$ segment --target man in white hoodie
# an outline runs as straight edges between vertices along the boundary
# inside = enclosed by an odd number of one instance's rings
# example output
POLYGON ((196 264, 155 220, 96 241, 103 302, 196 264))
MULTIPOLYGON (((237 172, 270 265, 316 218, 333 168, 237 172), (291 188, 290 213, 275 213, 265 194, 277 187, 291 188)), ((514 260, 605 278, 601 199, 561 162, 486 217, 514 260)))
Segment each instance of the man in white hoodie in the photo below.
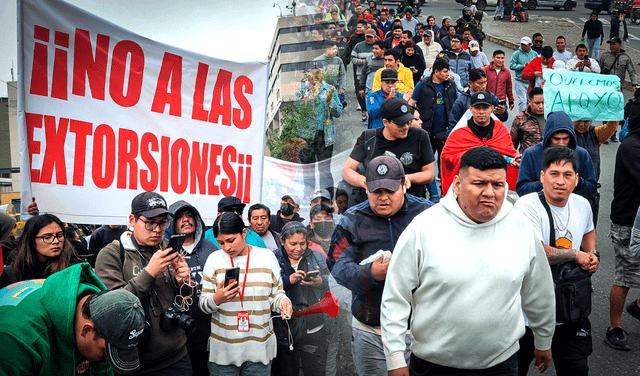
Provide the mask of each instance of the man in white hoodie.
POLYGON ((525 332, 522 312, 526 312, 535 340, 536 369, 544 372, 548 367, 551 356, 551 342, 555 324, 555 302, 551 275, 542 244, 529 220, 506 200, 506 178, 507 162, 497 150, 481 146, 468 150, 461 158, 459 171, 448 194, 433 208, 418 215, 400 236, 393 253, 382 298, 381 313, 382 332, 389 375, 410 375, 403 354, 404 338, 411 313, 410 329, 413 340, 410 364, 413 371, 421 375, 470 373, 482 370, 484 374, 517 375, 517 360, 518 340, 525 332))

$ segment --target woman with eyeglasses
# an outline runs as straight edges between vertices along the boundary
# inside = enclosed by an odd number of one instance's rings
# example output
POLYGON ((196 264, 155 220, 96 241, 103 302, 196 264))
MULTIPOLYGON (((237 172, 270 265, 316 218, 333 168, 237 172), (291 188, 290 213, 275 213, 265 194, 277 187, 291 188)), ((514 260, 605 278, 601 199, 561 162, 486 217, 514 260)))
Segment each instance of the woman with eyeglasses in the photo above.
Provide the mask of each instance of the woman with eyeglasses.
POLYGON ((56 216, 49 214, 44 214, 30 218, 26 223, 23 232, 18 241, 14 254, 13 264, 5 268, 0 278, 0 288, 16 282, 31 279, 40 279, 45 278, 74 264, 79 262, 73 246, 65 239, 65 235, 63 222, 56 216))

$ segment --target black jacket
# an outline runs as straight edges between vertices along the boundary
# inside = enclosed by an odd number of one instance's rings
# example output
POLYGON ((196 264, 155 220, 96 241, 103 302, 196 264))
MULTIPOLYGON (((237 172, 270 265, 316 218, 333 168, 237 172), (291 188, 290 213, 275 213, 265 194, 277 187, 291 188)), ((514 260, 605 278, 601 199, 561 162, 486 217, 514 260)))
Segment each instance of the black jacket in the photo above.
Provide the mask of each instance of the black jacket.
MULTIPOLYGON (((446 138, 448 119, 444 119, 445 128, 440 131, 441 135, 435 134, 431 134, 433 130, 433 118, 435 117, 436 95, 436 90, 433 84, 432 76, 423 78, 420 82, 422 83, 419 100, 417 101, 416 105, 420 113, 421 120, 423 121, 422 128, 429 132, 431 136, 442 137, 442 141, 446 138)), ((455 83, 451 80, 447 80, 444 84, 444 97, 445 113, 448 117, 457 98, 457 95, 455 83)))
POLYGON ((630 107, 629 116, 629 133, 620 145, 616 154, 614 180, 614 197, 611 204, 611 211, 610 218, 613 223, 623 226, 632 227, 635 219, 637 210, 640 205, 640 98, 636 98, 630 107))
POLYGON ((279 210, 276 214, 272 214, 270 218, 270 225, 269 229, 279 234, 286 223, 292 221, 304 222, 304 218, 300 217, 298 213, 295 213, 292 219, 288 220, 282 218, 279 210))

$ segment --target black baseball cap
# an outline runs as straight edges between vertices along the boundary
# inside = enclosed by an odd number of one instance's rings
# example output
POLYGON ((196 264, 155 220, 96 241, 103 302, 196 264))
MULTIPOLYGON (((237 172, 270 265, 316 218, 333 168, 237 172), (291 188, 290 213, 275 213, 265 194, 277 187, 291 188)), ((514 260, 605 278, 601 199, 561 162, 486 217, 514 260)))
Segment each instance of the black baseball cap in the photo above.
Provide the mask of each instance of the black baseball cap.
POLYGON ((622 42, 620 38, 618 37, 614 37, 612 38, 606 42, 610 44, 613 43, 622 44, 622 42))
POLYGON ((159 194, 151 191, 147 191, 137 195, 132 201, 131 208, 131 214, 141 215, 147 218, 151 218, 163 215, 173 215, 167 208, 166 200, 159 194))
POLYGON ((410 106, 407 101, 402 98, 398 97, 392 97, 385 100, 381 107, 381 112, 382 118, 387 120, 392 121, 399 125, 403 125, 410 121, 414 119, 413 111, 413 107, 410 106))
POLYGON ((106 343, 107 358, 112 367, 117 373, 124 374, 136 372, 140 367, 137 345, 140 336, 144 331, 145 312, 140 301, 133 293, 123 289, 117 289, 102 293, 94 297, 89 303, 89 307, 91 318, 96 330, 102 335, 106 343))
POLYGON ((367 187, 369 192, 374 192, 380 188, 384 188, 390 191, 394 192, 398 190, 405 176, 404 168, 401 162, 395 157, 383 155, 372 159, 369 163, 366 170, 366 179, 367 187))
POLYGON ((396 81, 398 80, 398 75, 396 70, 389 68, 385 68, 381 73, 381 81, 391 80, 396 81))
POLYGON ((478 92, 474 93, 471 99, 470 106, 474 106, 480 104, 492 105, 492 99, 490 93, 485 91, 486 92, 478 92))
POLYGON ((231 212, 242 213, 246 205, 246 204, 242 203, 240 199, 234 196, 229 196, 221 199, 218 203, 218 212, 220 213, 227 212, 231 212))

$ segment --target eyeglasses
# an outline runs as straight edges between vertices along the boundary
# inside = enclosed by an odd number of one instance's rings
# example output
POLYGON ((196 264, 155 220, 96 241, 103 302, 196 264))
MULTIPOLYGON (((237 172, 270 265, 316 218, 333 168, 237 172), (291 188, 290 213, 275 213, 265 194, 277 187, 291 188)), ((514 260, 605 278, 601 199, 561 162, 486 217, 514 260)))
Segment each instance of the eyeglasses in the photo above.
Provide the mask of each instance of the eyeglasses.
POLYGON ((541 43, 544 41, 542 40, 535 40, 532 42, 537 43, 541 43))
POLYGON ((162 222, 145 221, 141 219, 138 219, 145 224, 145 229, 148 231, 153 231, 157 228, 159 227, 161 231, 163 231, 167 228, 169 224, 169 220, 160 221, 162 222))
POLYGON ((55 238, 56 239, 60 242, 63 242, 65 238, 65 234, 62 232, 60 232, 54 235, 52 234, 47 234, 40 236, 36 236, 33 238, 38 239, 42 239, 42 241, 46 244, 52 244, 55 238))

